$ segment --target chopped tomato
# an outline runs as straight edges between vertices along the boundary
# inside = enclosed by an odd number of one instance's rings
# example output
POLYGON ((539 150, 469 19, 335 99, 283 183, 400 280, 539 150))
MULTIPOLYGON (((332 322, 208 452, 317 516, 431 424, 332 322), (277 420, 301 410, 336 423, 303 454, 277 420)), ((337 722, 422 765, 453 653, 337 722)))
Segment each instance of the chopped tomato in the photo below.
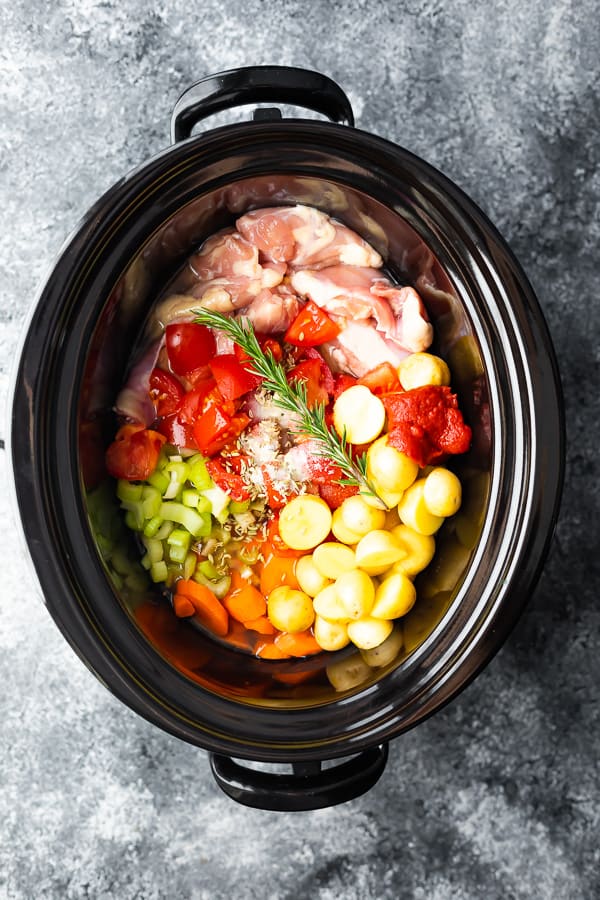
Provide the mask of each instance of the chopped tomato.
POLYGON ((267 504, 271 509, 276 510, 283 508, 286 504, 289 498, 288 495, 284 494, 277 490, 268 469, 268 465, 262 465, 261 467, 267 500, 267 504))
POLYGON ((163 417, 157 427, 158 431, 165 437, 168 443, 181 448, 192 449, 197 449, 193 433, 193 427, 190 423, 183 422, 177 414, 163 417))
POLYGON ((384 362, 368 372, 358 380, 357 384, 367 386, 373 394, 379 395, 400 390, 401 386, 399 378, 396 369, 388 362, 384 362))
POLYGON ((209 364, 221 394, 225 400, 233 400, 255 389, 260 383, 261 379, 242 365, 234 354, 226 354, 215 357, 209 364))
POLYGON ((250 498, 250 492, 247 485, 239 474, 227 470, 221 460, 215 459, 211 459, 206 462, 206 467, 212 479, 217 486, 230 495, 233 500, 242 502, 250 498))
POLYGON ((222 399, 218 391, 215 379, 211 377, 200 382, 193 388, 187 392, 179 407, 178 414, 179 419, 186 424, 193 424, 202 412, 209 401, 218 401, 222 399))
POLYGON ((350 387, 358 383, 357 379, 353 376, 345 374, 335 374, 334 379, 333 398, 336 399, 342 393, 350 387))
POLYGON ((340 332, 340 327, 313 301, 309 300, 297 315, 285 334, 284 339, 289 344, 302 347, 314 347, 334 339, 340 332))
POLYGON ((306 386, 306 390, 307 402, 310 409, 317 404, 327 404, 329 397, 328 391, 323 383, 323 379, 321 363, 318 359, 307 359, 295 366, 288 372, 287 378, 289 382, 295 380, 304 382, 306 386))
POLYGON ((171 368, 176 374, 183 375, 209 363, 216 353, 216 345, 215 338, 211 330, 206 326, 188 322, 172 323, 166 327, 166 344, 168 357, 171 368))
POLYGON ((231 418, 225 411, 215 404, 212 404, 197 418, 193 428, 194 439, 199 449, 203 452, 208 452, 208 447, 227 432, 231 423, 231 418))
POLYGON ((108 448, 106 454, 106 466, 108 471, 113 477, 136 481, 146 480, 155 470, 162 445, 165 441, 165 437, 159 433, 139 425, 126 424, 119 429, 113 442, 108 448))
POLYGON ((319 361, 321 373, 320 380, 322 385, 327 391, 329 395, 332 395, 334 390, 334 377, 329 367, 318 350, 311 348, 305 348, 302 352, 302 357, 308 359, 315 359, 319 361))
POLYGON ((213 456, 222 451, 235 441, 248 425, 250 421, 249 417, 239 412, 238 414, 231 416, 229 426, 217 437, 208 444, 203 451, 209 456, 213 456))
POLYGON ((350 485, 340 484, 333 481, 324 483, 319 485, 319 493, 322 498, 332 510, 339 508, 342 504, 344 500, 358 493, 358 487, 354 485, 350 485))
MULTIPOLYGON (((278 341, 268 335, 259 333, 255 333, 258 343, 264 353, 270 353, 276 361, 281 361, 283 354, 282 347, 278 341)), ((251 360, 248 355, 238 344, 234 344, 234 354, 239 362, 245 362, 251 360)))
POLYGON ((164 416, 173 414, 177 411, 185 393, 183 386, 173 374, 156 367, 151 372, 149 383, 150 387, 150 395, 155 405, 158 416, 164 416))

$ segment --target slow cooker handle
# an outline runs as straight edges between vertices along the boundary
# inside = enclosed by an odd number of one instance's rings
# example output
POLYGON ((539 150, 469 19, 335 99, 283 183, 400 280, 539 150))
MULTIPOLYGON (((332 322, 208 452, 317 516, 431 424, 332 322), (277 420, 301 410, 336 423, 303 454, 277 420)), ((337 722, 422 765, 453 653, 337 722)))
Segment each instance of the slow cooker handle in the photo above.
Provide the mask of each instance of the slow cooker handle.
POLYGON ((334 122, 354 126, 354 117, 350 102, 343 90, 330 78, 320 73, 295 67, 277 66, 253 66, 233 69, 208 76, 195 83, 181 95, 175 105, 171 119, 171 141, 175 143, 189 137, 195 124, 208 116, 228 108, 250 103, 265 102, 277 102, 297 105, 319 112, 334 122))
POLYGON ((321 771, 321 761, 309 761, 292 764, 293 774, 275 774, 251 769, 228 757, 214 753, 210 754, 211 770, 219 787, 231 798, 245 806, 274 811, 306 811, 328 807, 354 799, 369 790, 378 780, 384 771, 388 756, 388 744, 383 744, 369 749, 336 766, 321 771))

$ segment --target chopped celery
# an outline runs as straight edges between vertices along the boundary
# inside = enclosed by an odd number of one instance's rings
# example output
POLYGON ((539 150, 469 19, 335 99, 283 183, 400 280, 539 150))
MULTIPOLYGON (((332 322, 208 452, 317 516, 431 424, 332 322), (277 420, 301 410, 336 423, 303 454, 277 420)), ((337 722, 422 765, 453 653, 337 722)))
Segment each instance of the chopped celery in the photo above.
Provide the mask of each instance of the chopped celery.
POLYGON ((212 509, 211 503, 209 499, 204 495, 200 495, 198 501, 197 507, 196 508, 199 513, 211 513, 212 509))
POLYGON ((223 599, 229 591, 231 584, 231 577, 226 575, 215 581, 208 578, 199 571, 199 567, 197 567, 192 577, 194 581, 207 587, 213 592, 218 599, 223 599))
POLYGON ((252 512, 249 511, 235 514, 234 517, 236 523, 246 529, 255 525, 256 520, 252 512))
POLYGON ((166 501, 161 504, 160 515, 165 519, 183 525, 194 537, 207 536, 210 534, 211 526, 210 515, 206 513, 200 514, 194 510, 180 503, 173 501, 166 501))
POLYGON ((178 563, 184 563, 188 552, 191 538, 191 533, 182 529, 174 529, 166 540, 169 547, 169 556, 172 561, 178 563))
POLYGON ((163 522, 160 516, 155 515, 144 524, 143 533, 146 537, 151 538, 156 536, 163 522))
POLYGON ((127 510, 125 516, 125 522, 128 528, 135 531, 141 531, 144 526, 144 516, 141 501, 135 504, 132 504, 132 508, 127 510))
POLYGON ((157 583, 167 580, 168 572, 166 563, 162 560, 151 565, 150 574, 153 582, 157 583))
POLYGON ((150 556, 148 552, 146 552, 141 559, 141 563, 142 567, 146 570, 150 570, 152 563, 150 556))
POLYGON ((158 529, 155 534, 156 539, 160 540, 164 540, 170 534, 174 527, 173 522, 169 521, 164 521, 163 522, 161 518, 162 523, 158 529))
POLYGON ((231 500, 229 507, 229 512, 233 515, 246 512, 250 507, 250 500, 242 501, 237 501, 231 500))
POLYGON ((141 500, 142 496, 143 486, 142 484, 133 483, 123 479, 119 479, 117 483, 117 496, 122 503, 129 505, 141 500))
POLYGON ((202 491, 202 495, 210 501, 212 513, 221 524, 225 521, 228 515, 229 499, 229 495, 217 486, 202 491))
POLYGON ((170 483, 170 478, 157 468, 148 479, 148 483, 158 490, 162 496, 167 489, 170 483))
POLYGON ((198 569, 206 578, 211 579, 216 579, 220 577, 220 573, 213 563, 208 560, 204 560, 198 564, 198 569))
POLYGON ((200 497, 199 493, 193 489, 184 489, 182 492, 181 502, 186 506, 192 508, 197 508, 200 497))
POLYGON ((142 499, 142 505, 144 517, 146 519, 150 519, 158 515, 158 514, 162 500, 161 492, 156 488, 148 485, 143 488, 142 499))
POLYGON ((192 552, 188 552, 185 558, 183 565, 183 576, 186 580, 191 578, 194 572, 196 567, 197 559, 196 554, 192 552))
POLYGON ((248 545, 243 545, 239 551, 239 557, 246 565, 253 565, 258 561, 260 553, 260 547, 256 544, 252 544, 248 545))
POLYGON ((149 556, 151 563, 158 562, 163 559, 164 551, 162 541, 157 539, 145 538, 143 542, 149 556))
POLYGON ((213 484, 212 480, 206 467, 206 460, 200 453, 189 458, 187 462, 188 470, 188 479, 195 488, 199 491, 203 491, 209 489, 213 484))
POLYGON ((183 485, 186 479, 180 480, 176 471, 170 471, 170 483, 163 495, 163 499, 170 500, 177 498, 183 488, 183 485))

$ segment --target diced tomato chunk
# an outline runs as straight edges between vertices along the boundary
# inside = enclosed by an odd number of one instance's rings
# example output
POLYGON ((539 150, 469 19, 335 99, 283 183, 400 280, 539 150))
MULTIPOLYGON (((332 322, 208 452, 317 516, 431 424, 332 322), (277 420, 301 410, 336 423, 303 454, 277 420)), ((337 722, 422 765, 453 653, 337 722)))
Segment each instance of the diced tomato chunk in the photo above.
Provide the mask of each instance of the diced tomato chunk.
POLYGON ((449 454, 461 454, 469 449, 472 435, 470 427, 464 423, 463 417, 458 405, 458 399, 447 386, 428 385, 407 391, 384 394, 381 398, 386 410, 389 428, 388 441, 391 445, 404 452, 421 466, 437 462, 449 454))
POLYGON ((151 373, 149 382, 150 390, 150 395, 155 405, 158 416, 165 416, 174 414, 178 409, 185 395, 185 391, 183 386, 179 380, 172 374, 155 366, 151 373))
POLYGON ((113 442, 106 451, 106 466, 108 471, 113 477, 131 480, 145 480, 153 473, 156 467, 161 447, 165 442, 165 438, 162 434, 139 425, 126 424, 119 429, 113 442))
POLYGON ((351 387, 358 383, 358 380, 353 376, 341 373, 334 376, 334 381, 333 396, 334 400, 338 398, 338 396, 350 387, 351 387))
POLYGON ((332 510, 339 508, 342 504, 344 500, 358 493, 358 487, 354 485, 346 485, 335 482, 327 482, 319 485, 319 493, 322 498, 332 510))
POLYGON ((240 475, 234 472, 228 471, 221 460, 217 459, 211 459, 206 462, 206 467, 214 483, 224 491, 229 494, 234 501, 242 502, 250 498, 250 492, 248 486, 240 475))
POLYGON ((358 385, 363 385, 369 388, 373 394, 379 395, 402 389, 396 369, 388 362, 384 362, 368 372, 357 381, 358 385))
POLYGON ((286 332, 284 338, 287 343, 302 347, 315 347, 337 337, 341 330, 339 326, 333 321, 327 313, 310 299, 300 311, 286 332))
POLYGON ((218 386, 220 393, 225 400, 234 400, 255 389, 260 383, 261 379, 247 368, 236 358, 235 354, 224 354, 214 358, 209 365, 218 386))
POLYGON ((288 381, 300 381, 305 383, 306 389, 307 405, 311 408, 318 404, 327 404, 329 397, 328 391, 323 383, 323 379, 321 363, 318 359, 307 359, 293 367, 287 374, 288 381))
POLYGON ((216 353, 216 343, 214 335, 208 327, 191 322, 178 322, 166 326, 166 346, 170 367, 176 374, 183 375, 209 363, 216 353))

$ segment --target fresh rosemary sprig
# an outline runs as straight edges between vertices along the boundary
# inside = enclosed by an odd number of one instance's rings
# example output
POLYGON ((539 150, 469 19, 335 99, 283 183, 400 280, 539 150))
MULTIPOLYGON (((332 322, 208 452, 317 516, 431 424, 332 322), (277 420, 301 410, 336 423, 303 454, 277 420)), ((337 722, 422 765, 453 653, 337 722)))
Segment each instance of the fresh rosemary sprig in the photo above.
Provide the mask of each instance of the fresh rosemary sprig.
POLYGON ((273 394, 273 402, 281 408, 294 413, 297 418, 296 432, 308 435, 322 446, 319 455, 329 460, 340 468, 347 477, 339 480, 340 484, 358 486, 361 494, 372 496, 381 503, 382 509, 387 507, 377 494, 366 473, 366 453, 357 458, 353 459, 349 451, 345 433, 340 437, 333 427, 327 425, 325 418, 325 405, 321 403, 308 407, 306 384, 298 379, 288 383, 284 367, 275 360, 270 351, 264 352, 260 346, 251 323, 244 319, 236 319, 210 309, 193 310, 197 323, 222 331, 230 337, 250 358, 252 371, 263 379, 262 388, 273 394))

